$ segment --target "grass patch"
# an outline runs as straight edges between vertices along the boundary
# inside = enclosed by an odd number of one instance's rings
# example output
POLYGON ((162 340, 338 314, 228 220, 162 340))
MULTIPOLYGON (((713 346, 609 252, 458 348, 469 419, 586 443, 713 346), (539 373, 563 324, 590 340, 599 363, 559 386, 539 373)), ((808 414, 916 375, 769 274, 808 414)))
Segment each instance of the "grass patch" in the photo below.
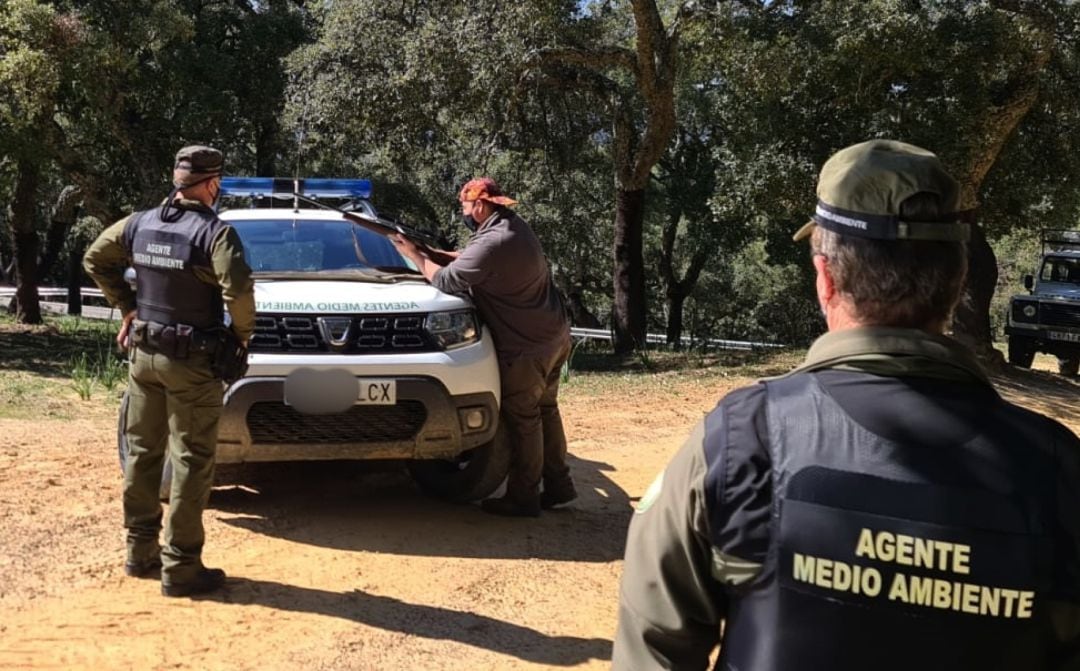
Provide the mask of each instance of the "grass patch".
MULTIPOLYGON (((117 401, 125 387, 127 370, 121 358, 115 354, 116 323, 61 316, 47 315, 45 324, 37 326, 19 325, 9 315, 0 315, 0 417, 29 418, 42 415, 66 418, 100 410, 115 412, 117 401)), ((568 370, 564 372, 563 389, 568 395, 584 397, 609 394, 661 393, 684 394, 688 386, 711 386, 723 379, 746 381, 785 373, 799 364, 804 356, 804 350, 696 351, 674 352, 658 348, 624 357, 616 356, 593 342, 575 346, 568 370)))
POLYGON ((569 376, 564 383, 564 389, 568 394, 586 396, 610 394, 633 394, 637 391, 648 389, 654 392, 668 388, 675 394, 689 385, 709 386, 721 380, 735 378, 752 380, 786 373, 801 363, 805 355, 805 350, 788 349, 780 350, 689 352, 675 352, 657 349, 648 351, 647 355, 635 354, 623 358, 597 349, 583 349, 575 353, 571 363, 569 376))
POLYGON ((46 315, 44 324, 31 326, 16 323, 10 315, 0 315, 0 417, 15 418, 49 417, 65 419, 104 409, 115 411, 117 401, 125 385, 127 370, 122 357, 115 352, 116 323, 83 319, 76 317, 46 315))

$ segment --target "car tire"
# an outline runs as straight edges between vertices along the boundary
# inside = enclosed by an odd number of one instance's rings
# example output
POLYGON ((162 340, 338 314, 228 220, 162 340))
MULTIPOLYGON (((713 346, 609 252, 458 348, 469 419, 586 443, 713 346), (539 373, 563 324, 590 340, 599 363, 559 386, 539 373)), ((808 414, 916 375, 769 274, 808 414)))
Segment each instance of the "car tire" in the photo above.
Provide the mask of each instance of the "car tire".
POLYGON ((445 460, 439 459, 417 460, 411 461, 408 466, 410 473, 422 490, 434 496, 451 502, 464 503, 485 498, 494 492, 506 478, 510 462, 510 445, 504 425, 500 425, 491 441, 463 453, 454 459, 445 460))
POLYGON ((1008 359, 1010 364, 1024 368, 1030 368, 1034 358, 1035 352, 1028 338, 1012 336, 1008 342, 1008 359))
MULTIPOLYGON (((126 418, 129 401, 129 393, 125 391, 121 403, 118 420, 117 443, 120 468, 122 474, 126 469, 127 456, 128 454, 126 436, 126 418)), ((170 498, 172 475, 172 466, 166 454, 159 492, 160 500, 167 502, 170 498)))
POLYGON ((1058 365, 1059 374, 1066 376, 1076 376, 1080 370, 1080 356, 1076 356, 1069 358, 1059 358, 1058 365))

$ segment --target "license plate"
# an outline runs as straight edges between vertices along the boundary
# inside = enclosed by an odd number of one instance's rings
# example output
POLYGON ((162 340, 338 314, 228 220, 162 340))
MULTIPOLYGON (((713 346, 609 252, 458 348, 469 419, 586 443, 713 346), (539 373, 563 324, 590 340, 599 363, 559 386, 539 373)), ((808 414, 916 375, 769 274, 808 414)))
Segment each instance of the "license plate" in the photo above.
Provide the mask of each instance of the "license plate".
POLYGON ((285 378, 283 402, 301 413, 319 415, 345 412, 357 403, 358 380, 351 372, 341 369, 320 370, 304 368, 292 372, 285 378))
POLYGON ((392 379, 381 379, 359 378, 359 392, 357 400, 357 404, 368 405, 392 405, 396 403, 396 380, 392 379))
POLYGON ((1080 333, 1047 331, 1047 338, 1052 340, 1072 342, 1080 342, 1080 333))

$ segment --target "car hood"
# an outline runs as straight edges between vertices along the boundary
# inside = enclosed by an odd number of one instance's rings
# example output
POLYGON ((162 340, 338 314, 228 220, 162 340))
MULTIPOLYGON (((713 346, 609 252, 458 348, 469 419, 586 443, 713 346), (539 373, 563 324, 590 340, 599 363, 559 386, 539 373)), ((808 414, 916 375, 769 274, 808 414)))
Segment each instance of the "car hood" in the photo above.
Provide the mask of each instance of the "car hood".
POLYGON ((299 314, 428 312, 459 309, 471 307, 471 303, 464 298, 443 293, 425 282, 398 282, 386 284, 348 281, 286 280, 256 279, 255 288, 256 311, 260 313, 295 313, 299 314))
POLYGON ((1038 288, 1037 297, 1044 299, 1063 299, 1073 301, 1080 301, 1080 286, 1072 283, 1048 282, 1042 282, 1038 288))

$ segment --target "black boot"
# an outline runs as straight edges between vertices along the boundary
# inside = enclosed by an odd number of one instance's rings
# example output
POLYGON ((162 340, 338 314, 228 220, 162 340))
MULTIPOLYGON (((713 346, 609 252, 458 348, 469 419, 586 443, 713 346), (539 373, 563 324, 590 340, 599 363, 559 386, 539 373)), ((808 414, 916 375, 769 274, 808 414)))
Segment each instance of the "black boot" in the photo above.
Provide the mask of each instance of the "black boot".
POLYGON ((163 581, 161 590, 163 596, 174 597, 191 596, 215 591, 224 585, 226 575, 223 570, 202 567, 193 579, 180 583, 168 584, 163 581))
POLYGON ((481 509, 488 513, 502 516, 523 517, 539 517, 541 510, 539 499, 535 499, 527 503, 523 503, 506 496, 499 498, 492 498, 481 501, 481 509))
POLYGON ((576 499, 578 495, 572 481, 568 477, 566 480, 550 487, 545 483, 543 492, 540 497, 540 505, 542 509, 548 510, 570 502, 576 499))
POLYGON ((157 578, 160 574, 162 563, 159 557, 152 557, 147 559, 137 560, 130 560, 125 562, 124 569, 127 576, 139 578, 157 578))

